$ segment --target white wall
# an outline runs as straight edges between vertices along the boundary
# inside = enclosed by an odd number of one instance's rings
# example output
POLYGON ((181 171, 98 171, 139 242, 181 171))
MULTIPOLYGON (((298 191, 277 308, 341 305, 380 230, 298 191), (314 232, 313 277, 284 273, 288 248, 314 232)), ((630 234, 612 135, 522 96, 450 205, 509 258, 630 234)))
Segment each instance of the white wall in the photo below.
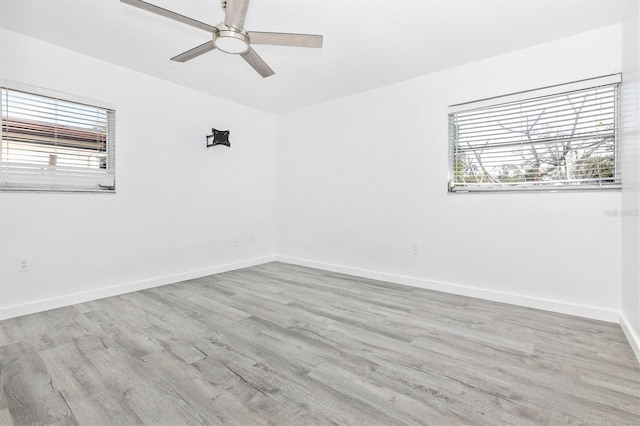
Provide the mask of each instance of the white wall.
POLYGON ((620 210, 621 192, 509 194, 447 194, 448 155, 447 105, 608 74, 621 71, 620 24, 538 46, 300 110, 278 117, 276 205, 278 258, 284 260, 377 278, 614 321, 618 321, 620 305, 621 247, 620 218, 607 216, 607 210, 620 210), (418 255, 412 254, 412 243, 418 243, 418 255))
POLYGON ((117 111, 117 194, 74 194, 0 193, 0 319, 74 302, 179 280, 272 259, 274 250, 275 117, 7 31, 0 30, 1 65, 0 78, 95 99, 115 104, 117 111), (205 148, 205 137, 212 127, 231 130, 231 147, 205 148), (17 273, 18 257, 28 257, 32 263, 30 272, 17 273))
POLYGON ((622 126, 623 130, 622 147, 622 176, 624 180, 622 195, 622 255, 622 283, 621 324, 640 360, 640 8, 638 2, 632 2, 631 8, 623 25, 622 52, 624 79, 622 94, 623 115, 622 126))

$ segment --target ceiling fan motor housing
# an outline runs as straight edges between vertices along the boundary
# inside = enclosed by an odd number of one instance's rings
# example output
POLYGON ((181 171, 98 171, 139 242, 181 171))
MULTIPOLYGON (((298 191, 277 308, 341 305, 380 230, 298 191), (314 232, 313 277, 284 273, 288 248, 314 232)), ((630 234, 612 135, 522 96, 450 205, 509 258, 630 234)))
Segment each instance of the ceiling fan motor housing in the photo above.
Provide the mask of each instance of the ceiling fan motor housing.
POLYGON ((249 37, 244 33, 220 24, 216 29, 218 30, 213 32, 213 43, 217 49, 230 54, 244 54, 249 50, 250 44, 249 37))

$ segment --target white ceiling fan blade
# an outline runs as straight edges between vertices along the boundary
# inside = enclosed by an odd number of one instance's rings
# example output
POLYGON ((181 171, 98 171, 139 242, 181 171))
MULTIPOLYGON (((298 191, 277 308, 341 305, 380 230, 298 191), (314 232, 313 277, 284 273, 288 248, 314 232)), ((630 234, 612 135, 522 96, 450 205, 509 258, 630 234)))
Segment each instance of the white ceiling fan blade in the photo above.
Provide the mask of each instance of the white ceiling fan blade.
POLYGON ((212 40, 210 40, 200 45, 182 53, 170 59, 174 61, 183 63, 203 54, 210 51, 214 50, 215 46, 212 40))
POLYGON ((249 3, 249 0, 226 0, 225 17, 224 22, 225 26, 233 28, 239 31, 243 30, 248 7, 249 3))
POLYGON ((210 32, 214 32, 215 27, 207 24, 187 17, 141 0, 120 0, 121 2, 141 9, 179 22, 210 32))
POLYGON ((247 34, 249 36, 251 44, 266 45, 274 45, 300 47, 321 48, 323 43, 323 35, 287 33, 261 32, 248 31, 247 34))
POLYGON ((250 65, 264 78, 268 77, 275 74, 274 72, 258 54, 250 47, 247 52, 241 55, 245 60, 250 65))

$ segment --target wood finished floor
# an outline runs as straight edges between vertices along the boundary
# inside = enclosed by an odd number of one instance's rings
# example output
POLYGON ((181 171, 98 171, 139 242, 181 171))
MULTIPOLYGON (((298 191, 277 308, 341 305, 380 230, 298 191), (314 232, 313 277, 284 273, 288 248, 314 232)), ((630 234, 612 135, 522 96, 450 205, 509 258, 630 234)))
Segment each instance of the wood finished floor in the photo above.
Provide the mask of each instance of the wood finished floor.
POLYGON ((407 424, 553 424, 640 425, 640 367, 618 325, 380 282, 279 263, 273 263, 59 309, 0 322, 0 424, 70 424, 93 425, 132 424, 174 425, 187 424, 283 425, 344 424, 384 425, 407 424))

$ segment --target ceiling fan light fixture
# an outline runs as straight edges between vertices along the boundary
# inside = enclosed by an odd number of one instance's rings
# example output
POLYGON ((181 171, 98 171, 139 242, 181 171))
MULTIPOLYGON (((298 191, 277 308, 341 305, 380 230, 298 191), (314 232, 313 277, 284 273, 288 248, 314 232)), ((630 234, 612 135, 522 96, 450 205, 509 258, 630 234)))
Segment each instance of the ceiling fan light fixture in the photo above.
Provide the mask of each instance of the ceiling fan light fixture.
POLYGON ((249 40, 248 36, 240 32, 229 30, 221 30, 214 32, 213 43, 217 49, 230 54, 245 54, 249 49, 249 40))

